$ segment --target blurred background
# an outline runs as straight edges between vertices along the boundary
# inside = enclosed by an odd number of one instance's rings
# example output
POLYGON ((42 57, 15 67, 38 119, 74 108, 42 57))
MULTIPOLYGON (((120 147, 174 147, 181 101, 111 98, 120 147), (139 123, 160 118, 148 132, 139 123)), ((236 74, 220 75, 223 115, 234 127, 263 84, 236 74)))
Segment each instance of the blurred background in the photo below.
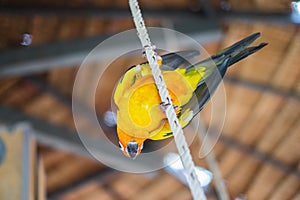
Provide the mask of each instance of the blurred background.
MULTIPOLYGON (((0 0, 0 163, 0 199, 91 199, 112 200, 135 199, 192 199, 189 189, 176 177, 162 169, 153 173, 139 174, 124 173, 108 167, 94 159, 85 149, 79 139, 75 129, 72 112, 72 93, 75 76, 85 56, 98 44, 114 34, 134 27, 127 0, 75 0, 71 1, 57 0, 0 0)), ((231 199, 300 199, 300 65, 299 61, 300 49, 300 5, 287 0, 165 0, 155 1, 139 0, 147 26, 164 27, 173 29, 198 39, 210 55, 255 32, 261 32, 261 36, 256 43, 265 42, 270 43, 265 48, 230 68, 224 80, 226 92, 226 118, 222 134, 213 151, 218 162, 221 173, 231 199)), ((95 106, 99 120, 107 136, 117 147, 117 140, 115 130, 103 115, 111 109, 111 94, 116 82, 124 71, 134 64, 138 64, 144 60, 140 55, 123 56, 113 63, 98 83, 95 106)), ((82 109, 91 109, 87 102, 89 98, 89 86, 98 81, 95 70, 102 65, 98 65, 85 73, 83 83, 80 88, 82 99, 76 99, 82 109)), ((195 163, 204 168, 208 168, 206 160, 198 158, 199 142, 194 140, 190 147, 195 163)), ((208 199, 219 199, 214 182, 205 188, 208 199)), ((200 112, 203 119, 207 125, 210 119, 210 105, 200 112)), ((147 142, 144 147, 150 151, 167 142, 147 142)), ((90 128, 89 119, 83 117, 81 126, 90 128)), ((118 46, 107 47, 107 54, 113 54, 118 46)), ((105 63, 106 56, 101 56, 98 61, 105 63)))

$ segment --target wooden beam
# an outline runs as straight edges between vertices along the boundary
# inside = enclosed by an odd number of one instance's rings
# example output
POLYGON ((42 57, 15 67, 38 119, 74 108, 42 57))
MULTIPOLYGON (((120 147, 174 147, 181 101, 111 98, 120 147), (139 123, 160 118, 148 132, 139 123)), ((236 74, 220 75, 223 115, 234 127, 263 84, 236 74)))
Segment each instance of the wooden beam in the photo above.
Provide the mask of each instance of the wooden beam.
MULTIPOLYGON (((157 9, 145 8, 143 10, 143 14, 146 18, 157 19, 186 20, 198 20, 212 18, 218 18, 222 21, 228 22, 237 21, 249 23, 258 23, 256 22, 279 24, 283 25, 290 24, 296 24, 291 19, 290 13, 279 13, 250 11, 238 12, 234 11, 220 12, 216 12, 210 7, 207 6, 206 0, 199 0, 203 6, 201 7, 204 9, 199 9, 195 11, 188 9, 164 9, 155 8, 157 9)), ((66 7, 37 7, 29 6, 31 7, 9 6, 5 5, 0 7, 0 14, 5 14, 31 16, 37 16, 35 15, 46 16, 72 17, 89 18, 114 19, 130 18, 131 14, 127 8, 107 7, 109 8, 93 7, 72 7, 74 8, 66 7)))
POLYGON ((84 156, 95 159, 85 147, 82 142, 82 140, 87 142, 90 144, 89 148, 95 153, 93 154, 101 155, 106 158, 106 160, 109 164, 114 166, 123 164, 122 165, 133 170, 151 171, 153 168, 157 167, 157 163, 162 163, 162 159, 159 154, 153 155, 153 160, 143 160, 142 162, 138 160, 143 158, 138 158, 136 163, 122 155, 117 156, 112 152, 110 150, 112 145, 99 136, 87 133, 79 138, 78 133, 62 127, 57 126, 45 121, 14 110, 6 107, 0 106, 0 121, 4 122, 8 124, 13 124, 19 122, 25 122, 32 127, 32 131, 36 140, 40 143, 55 148, 74 153, 78 155, 84 156))
POLYGON ((35 200, 36 181, 35 176, 36 170, 35 166, 36 160, 36 145, 32 135, 29 128, 25 126, 16 126, 12 131, 8 130, 5 126, 0 126, 0 138, 4 143, 4 149, 5 149, 2 163, 0 165, 0 199, 30 200, 35 200))
POLYGON ((289 90, 278 88, 271 85, 264 84, 248 80, 242 79, 237 77, 229 76, 225 76, 224 79, 224 81, 234 85, 236 85, 249 88, 254 90, 258 90, 259 91, 273 94, 287 98, 295 99, 296 100, 300 100, 300 94, 299 94, 296 92, 289 90))
POLYGON ((77 181, 73 183, 72 184, 60 189, 48 194, 47 197, 48 200, 53 200, 61 198, 64 195, 72 192, 77 189, 85 186, 94 182, 99 183, 100 185, 105 183, 107 180, 113 176, 118 174, 119 172, 115 170, 110 168, 106 168, 99 172, 95 173, 92 174, 77 181))
MULTIPOLYGON (((90 7, 86 6, 82 7, 53 7, 49 6, 45 7, 37 6, 12 6, 4 5, 0 7, 0 14, 4 14, 32 16, 36 16, 37 15, 41 16, 70 17, 91 18, 110 19, 115 19, 132 18, 131 14, 127 8, 113 7, 107 7, 103 8, 99 7, 90 7)), ((143 14, 145 18, 160 19, 165 19, 188 20, 198 18, 206 18, 205 13, 201 11, 196 12, 186 9, 159 9, 143 8, 143 14)))
MULTIPOLYGON (((22 76, 44 72, 56 68, 67 67, 79 67, 87 55, 98 45, 113 35, 101 35, 92 37, 73 40, 40 45, 38 46, 29 46, 25 48, 13 49, 12 50, 0 51, 0 77, 15 76, 22 76)), ((220 41, 222 34, 217 21, 207 19, 198 19, 193 21, 190 20, 186 21, 174 22, 174 29, 189 36, 190 36, 202 44, 214 41, 220 41)), ((100 61, 110 59, 115 55, 120 55, 127 51, 137 50, 142 48, 134 30, 133 34, 127 34, 126 38, 122 37, 115 37, 106 44, 105 50, 93 57, 90 61, 100 61)), ((166 43, 163 31, 159 33, 156 31, 152 33, 152 41, 159 46, 166 43)), ((188 48, 191 41, 187 41, 183 39, 178 41, 178 45, 183 48, 188 48)))

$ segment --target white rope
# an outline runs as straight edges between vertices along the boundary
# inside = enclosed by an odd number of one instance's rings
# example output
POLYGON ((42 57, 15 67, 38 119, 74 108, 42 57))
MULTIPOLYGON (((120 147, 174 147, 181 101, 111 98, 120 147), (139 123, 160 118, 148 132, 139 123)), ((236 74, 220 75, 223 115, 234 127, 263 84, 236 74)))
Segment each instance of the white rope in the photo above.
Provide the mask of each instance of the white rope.
POLYGON ((167 90, 166 85, 159 67, 156 54, 153 49, 150 40, 137 0, 129 0, 129 3, 133 18, 137 31, 140 40, 142 44, 145 49, 146 57, 148 61, 157 87, 159 92, 160 97, 163 103, 167 106, 166 111, 166 115, 168 119, 171 129, 172 130, 177 148, 187 175, 187 178, 192 195, 194 200, 206 200, 205 196, 195 171, 195 166, 192 159, 188 146, 178 119, 174 110, 170 96, 167 90))
MULTIPOLYGON (((207 154, 206 158, 209 169, 213 174, 214 176, 214 181, 216 190, 220 200, 230 200, 229 194, 224 181, 222 178, 221 172, 218 164, 213 150, 212 150, 207 154)), ((205 136, 207 137, 205 140, 205 145, 203 145, 204 151, 204 152, 208 152, 209 151, 209 147, 211 147, 211 137, 212 133, 209 133, 207 128, 205 124, 201 119, 199 116, 200 126, 199 125, 200 129, 201 129, 199 135, 201 141, 204 141, 205 136), (205 134, 206 132, 207 136, 205 134)))

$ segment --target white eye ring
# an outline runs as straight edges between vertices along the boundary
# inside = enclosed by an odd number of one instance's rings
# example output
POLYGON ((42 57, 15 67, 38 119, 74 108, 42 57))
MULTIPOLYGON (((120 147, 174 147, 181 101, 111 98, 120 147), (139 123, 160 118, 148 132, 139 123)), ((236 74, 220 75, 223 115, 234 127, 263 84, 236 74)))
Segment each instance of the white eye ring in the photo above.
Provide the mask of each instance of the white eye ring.
POLYGON ((124 151, 124 147, 121 142, 119 142, 120 148, 123 152, 124 151))

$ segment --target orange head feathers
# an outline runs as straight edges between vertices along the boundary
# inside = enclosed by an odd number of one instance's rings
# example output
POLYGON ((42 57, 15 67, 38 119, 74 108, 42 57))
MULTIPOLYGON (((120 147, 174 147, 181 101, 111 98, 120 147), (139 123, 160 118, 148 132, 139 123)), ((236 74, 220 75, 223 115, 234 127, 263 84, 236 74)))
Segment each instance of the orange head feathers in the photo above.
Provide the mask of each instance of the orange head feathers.
POLYGON ((117 126, 117 131, 119 140, 119 144, 122 151, 127 157, 134 159, 140 154, 143 148, 143 145, 144 141, 148 138, 142 138, 131 136, 127 134, 118 127, 117 126))

